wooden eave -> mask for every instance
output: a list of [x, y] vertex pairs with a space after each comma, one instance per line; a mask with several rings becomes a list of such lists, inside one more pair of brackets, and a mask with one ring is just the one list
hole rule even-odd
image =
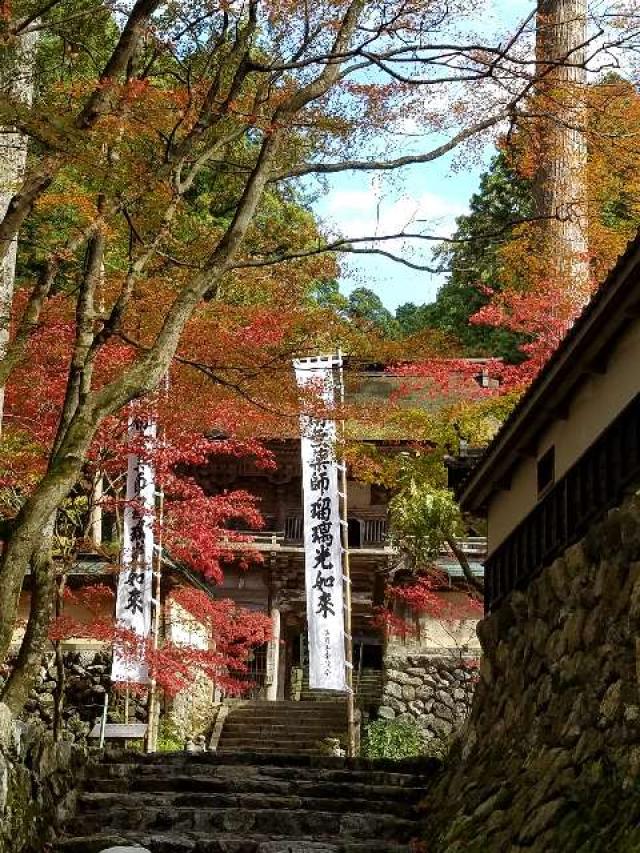
[[625, 329], [640, 317], [640, 233], [628, 246], [605, 281], [596, 292], [557, 350], [521, 399], [459, 490], [460, 505], [464, 511], [480, 514], [485, 512], [490, 498], [497, 490], [508, 488], [513, 470], [523, 457], [536, 455], [539, 437], [555, 420], [567, 418], [573, 395], [589, 375], [606, 372], [608, 361]]

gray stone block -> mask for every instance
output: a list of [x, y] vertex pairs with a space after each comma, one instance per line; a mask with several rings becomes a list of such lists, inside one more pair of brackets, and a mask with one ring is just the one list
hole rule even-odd
[[402, 699], [403, 695], [403, 689], [401, 685], [392, 682], [385, 684], [385, 693], [394, 697], [398, 699]]
[[416, 697], [416, 689], [413, 685], [405, 684], [402, 688], [402, 698], [408, 701], [413, 701]]
[[383, 719], [395, 719], [396, 713], [391, 707], [387, 706], [381, 706], [378, 710], [378, 716]]
[[257, 853], [338, 853], [342, 848], [338, 846], [321, 842], [305, 841], [306, 840], [294, 841], [289, 840], [287, 841], [271, 841], [260, 843], [257, 848]]
[[100, 853], [152, 853], [148, 849], [140, 846], [127, 845], [129, 846], [120, 846], [110, 847], [105, 849]]

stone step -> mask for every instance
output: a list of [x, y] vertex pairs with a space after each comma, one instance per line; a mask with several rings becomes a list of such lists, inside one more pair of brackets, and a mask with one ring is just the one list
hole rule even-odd
[[244, 834], [258, 833], [267, 837], [284, 836], [291, 838], [337, 838], [361, 839], [368, 837], [399, 842], [408, 842], [416, 833], [416, 821], [404, 818], [370, 812], [336, 813], [329, 811], [261, 808], [249, 811], [241, 808], [215, 808], [184, 806], [165, 807], [157, 802], [133, 803], [96, 811], [81, 810], [67, 828], [67, 836], [124, 830], [130, 832], [214, 833], [225, 832]]
[[222, 743], [218, 746], [217, 754], [225, 758], [231, 755], [257, 755], [262, 756], [275, 755], [280, 757], [289, 758], [294, 755], [301, 755], [311, 757], [324, 754], [322, 749], [317, 743], [312, 746], [300, 746], [291, 743], [275, 744], [264, 744], [252, 742], [247, 743], [233, 744], [227, 747]]
[[274, 715], [262, 717], [251, 715], [241, 715], [231, 714], [226, 719], [223, 725], [248, 726], [256, 726], [265, 728], [272, 727], [284, 727], [292, 731], [305, 727], [320, 728], [326, 728], [345, 727], [347, 723], [346, 715], [325, 717], [289, 718]]
[[143, 754], [119, 750], [105, 756], [90, 772], [86, 791], [78, 798], [78, 811], [52, 853], [100, 853], [113, 845], [140, 844], [153, 853], [409, 853], [411, 840], [420, 836], [419, 818], [427, 785], [440, 765], [434, 761], [381, 762], [300, 755], [275, 755], [266, 743], [264, 756], [253, 751], [245, 754]]
[[292, 794], [269, 794], [263, 790], [253, 793], [241, 792], [228, 793], [157, 791], [137, 792], [122, 792], [84, 793], [79, 798], [79, 807], [83, 814], [106, 809], [130, 807], [134, 800], [136, 808], [150, 806], [168, 809], [184, 807], [198, 807], [204, 809], [214, 809], [229, 808], [256, 811], [262, 809], [319, 811], [336, 813], [355, 812], [374, 812], [379, 815], [412, 818], [416, 816], [415, 805], [407, 801], [393, 801], [377, 800], [370, 795], [365, 798], [324, 796], [315, 788], [311, 787], [305, 796]]
[[260, 747], [273, 745], [280, 746], [289, 745], [296, 748], [314, 748], [324, 737], [331, 736], [325, 729], [316, 732], [294, 733], [288, 736], [284, 733], [272, 736], [268, 738], [260, 731], [255, 733], [239, 730], [230, 732], [223, 732], [218, 749], [223, 746], [242, 745], [253, 743]]
[[147, 754], [116, 751], [105, 754], [102, 762], [94, 767], [91, 774], [93, 778], [172, 778], [178, 775], [241, 780], [249, 778], [260, 779], [310, 781], [356, 783], [410, 787], [430, 780], [442, 767], [437, 759], [425, 758], [400, 762], [329, 757], [242, 755], [220, 757], [215, 753], [204, 753], [188, 755], [183, 752]]
[[[267, 709], [258, 713], [249, 708], [234, 709], [229, 712], [228, 719], [272, 720], [278, 722], [307, 722], [315, 720], [341, 720], [346, 719], [347, 714], [345, 709], [335, 710], [329, 702], [320, 701], [308, 703], [314, 706], [312, 710], [286, 713], [279, 709]], [[330, 706], [325, 709], [325, 705]]]
[[330, 700], [319, 702], [304, 702], [280, 701], [271, 703], [262, 701], [238, 702], [231, 705], [228, 717], [225, 721], [217, 750], [219, 754], [225, 755], [234, 752], [272, 753], [278, 755], [290, 754], [309, 755], [323, 755], [322, 741], [326, 737], [336, 737], [345, 739], [347, 717], [345, 700], [337, 700], [332, 693]]
[[[296, 754], [320, 756], [327, 753], [328, 747], [324, 740], [327, 733], [306, 739], [296, 738], [266, 738], [259, 736], [254, 737], [240, 735], [232, 737], [223, 737], [217, 747], [217, 754], [232, 753], [238, 750], [244, 753], [253, 751], [257, 754], [268, 755], [270, 750], [279, 756]], [[345, 740], [336, 734], [332, 736], [332, 741], [338, 741], [344, 744]]]
[[307, 780], [296, 778], [280, 779], [244, 775], [240, 777], [224, 778], [202, 775], [181, 774], [161, 775], [155, 774], [151, 777], [139, 777], [135, 775], [98, 777], [93, 774], [86, 784], [87, 793], [157, 792], [161, 794], [167, 792], [183, 793], [188, 792], [219, 794], [259, 794], [281, 796], [295, 795], [303, 797], [330, 798], [339, 798], [345, 801], [363, 798], [391, 803], [397, 800], [413, 804], [418, 802], [424, 795], [424, 788], [404, 785], [387, 785], [352, 781], [331, 781]]
[[313, 707], [301, 711], [291, 710], [284, 710], [275, 706], [271, 708], [256, 710], [249, 708], [230, 709], [228, 717], [233, 718], [276, 719], [280, 721], [298, 720], [303, 722], [318, 719], [344, 719], [347, 715], [347, 708], [335, 708], [335, 704], [328, 701], [312, 701], [307, 704]]
[[151, 833], [132, 832], [102, 833], [65, 839], [58, 842], [54, 853], [100, 853], [110, 847], [135, 843], [144, 846], [153, 853], [411, 853], [411, 846], [386, 840], [368, 839], [330, 841], [254, 835], [239, 835], [232, 833], [218, 833], [215, 837], [201, 833]]
[[298, 725], [262, 724], [258, 721], [245, 724], [232, 719], [224, 723], [223, 735], [232, 734], [249, 734], [260, 737], [302, 737], [306, 736], [321, 737], [328, 735], [335, 731], [343, 735], [346, 731], [343, 720], [334, 726], [314, 724]]
[[288, 718], [274, 716], [270, 717], [250, 716], [244, 716], [232, 714], [225, 719], [225, 726], [250, 726], [262, 728], [287, 729], [290, 731], [294, 729], [303, 728], [311, 728], [315, 729], [323, 727], [327, 725], [345, 725], [346, 717], [342, 716], [338, 717], [318, 717]]
[[[319, 710], [317, 704], [312, 700], [301, 700], [297, 701], [281, 700], [271, 702], [232, 702], [227, 705], [232, 711], [243, 710], [250, 710], [256, 713], [262, 713], [277, 710], [285, 714], [294, 714], [315, 713]], [[336, 701], [334, 696], [324, 694], [328, 701], [323, 704], [322, 710], [326, 712], [333, 711], [340, 712], [346, 710], [347, 705], [346, 698]]]
[[281, 729], [271, 731], [271, 730], [263, 728], [233, 726], [235, 727], [223, 730], [222, 738], [248, 738], [262, 742], [274, 740], [287, 741], [316, 741], [325, 737], [334, 737], [346, 735], [346, 728], [334, 728], [324, 727], [295, 730], [288, 732]]

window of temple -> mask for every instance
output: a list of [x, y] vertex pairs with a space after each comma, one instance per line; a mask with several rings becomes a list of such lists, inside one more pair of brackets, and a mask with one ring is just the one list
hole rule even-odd
[[116, 512], [110, 510], [102, 509], [100, 521], [101, 523], [101, 542], [106, 543], [113, 543], [118, 541], [119, 537], [119, 533]]
[[555, 481], [555, 447], [551, 446], [537, 462], [537, 485], [538, 497], [542, 497], [553, 485]]
[[285, 525], [285, 539], [292, 541], [301, 541], [303, 538], [303, 518], [300, 516], [290, 516], [286, 518]]

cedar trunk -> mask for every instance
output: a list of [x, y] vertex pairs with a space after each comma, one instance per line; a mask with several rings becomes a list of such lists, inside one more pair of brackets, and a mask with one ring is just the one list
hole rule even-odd
[[584, 304], [590, 295], [587, 226], [587, 160], [585, 91], [586, 87], [585, 53], [587, 10], [587, 0], [538, 0], [536, 40], [536, 58], [539, 77], [538, 102], [540, 113], [540, 130], [539, 163], [536, 178], [536, 197], [537, 215], [548, 218], [544, 227], [543, 251], [549, 278], [563, 287], [576, 306]]

